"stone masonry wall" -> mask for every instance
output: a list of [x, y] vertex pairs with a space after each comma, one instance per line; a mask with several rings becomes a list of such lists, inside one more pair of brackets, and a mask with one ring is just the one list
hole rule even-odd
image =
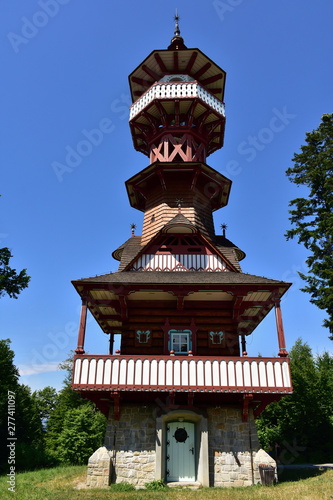
[[[121, 405], [119, 422], [114, 419], [113, 407], [110, 411], [104, 445], [90, 457], [88, 467], [87, 486], [94, 487], [107, 487], [111, 483], [129, 482], [138, 488], [142, 488], [148, 483], [155, 480], [156, 456], [156, 417], [153, 408], [138, 405]], [[259, 450], [259, 442], [252, 412], [249, 412], [248, 422], [242, 422], [242, 414], [240, 409], [232, 408], [207, 408], [208, 438], [208, 450], [202, 454], [200, 460], [209, 461], [209, 482], [211, 486], [220, 487], [229, 487], [248, 486], [260, 482], [259, 464], [272, 465], [276, 469], [275, 461], [263, 450]]]
[[[259, 448], [259, 443], [256, 429], [253, 417], [249, 411], [249, 422], [242, 422], [241, 410], [232, 408], [209, 408], [208, 413], [209, 447], [210, 484], [217, 487], [221, 486], [225, 487], [232, 486], [250, 486], [252, 483], [252, 473], [254, 484], [260, 482], [260, 478], [258, 464], [254, 459]], [[251, 449], [252, 447], [252, 464], [251, 461]], [[251, 435], [251, 447], [250, 445], [250, 433]]]
[[121, 405], [120, 421], [113, 420], [113, 407], [110, 411], [104, 444], [110, 452], [113, 465], [113, 476], [110, 481], [118, 483], [127, 482], [132, 484], [137, 487], [142, 487], [147, 483], [155, 480], [155, 460], [156, 454], [155, 450], [156, 430], [155, 420], [152, 415], [152, 408], [147, 408], [139, 406], [129, 406]]

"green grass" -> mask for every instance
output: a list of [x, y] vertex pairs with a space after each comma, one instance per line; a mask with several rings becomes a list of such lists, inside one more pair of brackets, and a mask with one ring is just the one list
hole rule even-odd
[[121, 491], [118, 485], [112, 486], [108, 489], [78, 489], [78, 485], [85, 483], [87, 469], [85, 465], [78, 467], [61, 467], [17, 474], [15, 493], [8, 491], [9, 484], [7, 482], [8, 478], [4, 476], [0, 477], [0, 499], [31, 500], [99, 500], [109, 499], [146, 500], [202, 500], [214, 500], [218, 499], [229, 500], [329, 500], [333, 499], [333, 470], [321, 471], [319, 475], [296, 481], [290, 481], [280, 482], [277, 486], [265, 487], [260, 485], [244, 488], [204, 488], [194, 491], [188, 489], [168, 488], [151, 491], [147, 490]]

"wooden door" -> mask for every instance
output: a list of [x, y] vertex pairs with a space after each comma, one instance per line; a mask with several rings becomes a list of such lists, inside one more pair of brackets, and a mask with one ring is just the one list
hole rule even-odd
[[195, 424], [191, 422], [181, 422], [171, 422], [167, 423], [167, 430], [166, 437], [167, 441], [166, 450], [166, 479], [168, 482], [195, 481]]

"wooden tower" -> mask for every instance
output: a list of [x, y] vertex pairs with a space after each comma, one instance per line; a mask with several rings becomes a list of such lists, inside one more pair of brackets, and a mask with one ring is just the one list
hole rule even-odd
[[[89, 461], [88, 484], [92, 486], [108, 485], [110, 481], [129, 482], [139, 487], [157, 478], [172, 483], [199, 483], [205, 486], [230, 486], [249, 485], [259, 481], [258, 463], [275, 462], [259, 448], [254, 420], [267, 405], [292, 391], [290, 373], [279, 301], [291, 284], [243, 273], [239, 264], [245, 253], [225, 237], [225, 227], [219, 236], [214, 231], [213, 212], [228, 204], [231, 181], [209, 166], [205, 161], [209, 155], [223, 146], [225, 121], [224, 92], [226, 73], [198, 49], [187, 49], [181, 36], [176, 15], [175, 34], [167, 50], [155, 50], [130, 74], [129, 81], [133, 103], [130, 109], [130, 126], [135, 149], [148, 156], [150, 164], [126, 182], [130, 205], [144, 213], [142, 236], [133, 235], [113, 252], [114, 258], [120, 261], [118, 272], [72, 281], [82, 300], [82, 311], [73, 374], [73, 389], [94, 402], [109, 417], [104, 447], [98, 450]], [[247, 357], [246, 339], [273, 308], [275, 309], [279, 352], [277, 357]], [[110, 353], [86, 355], [84, 349], [85, 328], [87, 308], [110, 340]], [[113, 353], [114, 335], [120, 335], [120, 350]]]

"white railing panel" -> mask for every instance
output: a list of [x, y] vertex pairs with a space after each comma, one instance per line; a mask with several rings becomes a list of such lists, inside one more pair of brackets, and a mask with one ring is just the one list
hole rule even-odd
[[165, 362], [164, 360], [160, 360], [158, 364], [158, 383], [160, 386], [164, 386], [165, 384]]
[[243, 378], [243, 366], [241, 361], [237, 361], [235, 364], [236, 372], [236, 386], [241, 387], [244, 385]]
[[135, 367], [135, 363], [133, 359], [129, 359], [128, 361], [127, 374], [127, 384], [130, 385], [134, 385], [134, 377]]
[[158, 383], [158, 375], [157, 377], [158, 370], [158, 366], [156, 358], [151, 361], [150, 372], [150, 385], [152, 386], [156, 386]]
[[200, 386], [204, 386], [205, 384], [204, 376], [203, 361], [201, 360], [200, 359], [197, 363], [197, 385]]
[[195, 386], [197, 385], [196, 368], [196, 364], [194, 360], [191, 360], [189, 364], [189, 370], [190, 376], [189, 385], [191, 386]]
[[251, 363], [251, 367], [252, 385], [255, 387], [259, 387], [259, 379], [258, 368], [258, 364], [256, 361], [252, 361]]
[[81, 359], [76, 359], [74, 365], [74, 372], [73, 383], [75, 384], [79, 384], [81, 379]]
[[279, 362], [275, 362], [274, 365], [274, 370], [276, 385], [278, 387], [283, 387], [282, 372], [281, 368], [281, 364]]
[[143, 362], [142, 375], [142, 385], [146, 385], [144, 386], [150, 385], [150, 361], [147, 359], [146, 358]]
[[259, 364], [259, 386], [261, 387], [265, 387], [267, 386], [266, 371], [266, 366], [264, 361], [260, 361]]
[[135, 362], [135, 370], [134, 381], [135, 385], [141, 385], [142, 383], [142, 361], [141, 359], [137, 359]]
[[96, 363], [97, 365], [96, 359], [91, 359], [89, 366], [88, 380], [88, 384], [95, 384], [96, 368]]
[[226, 361], [221, 361], [220, 366], [221, 383], [221, 387], [222, 386], [228, 387], [229, 385], [227, 371], [227, 365]]
[[248, 361], [244, 361], [243, 364], [244, 383], [244, 386], [247, 387], [251, 387], [252, 383], [251, 382], [251, 377], [250, 364]]
[[189, 364], [187, 360], [183, 360], [182, 363], [182, 369], [181, 373], [182, 379], [182, 385], [184, 386], [188, 386], [189, 384]]
[[170, 359], [168, 359], [166, 363], [166, 385], [172, 386], [173, 384], [173, 361]]
[[111, 380], [111, 384], [114, 385], [118, 385], [119, 369], [119, 359], [114, 359], [112, 365]]
[[110, 359], [108, 359], [105, 361], [104, 378], [104, 384], [110, 384], [111, 382], [111, 371], [112, 363]]
[[235, 365], [233, 361], [229, 361], [228, 364], [228, 378], [229, 384], [227, 385], [231, 386], [231, 387], [236, 385], [235, 374]]
[[205, 367], [205, 386], [207, 386], [209, 387], [213, 385], [212, 382], [212, 363], [210, 360], [206, 360], [204, 365]]
[[174, 362], [173, 373], [174, 371], [173, 376], [174, 376], [173, 383], [174, 386], [178, 386], [182, 385], [181, 382], [181, 368], [180, 361], [176, 359]]
[[82, 363], [81, 376], [81, 383], [83, 384], [87, 384], [88, 377], [89, 363], [88, 359], [84, 359]]
[[96, 379], [96, 383], [97, 385], [101, 385], [103, 382], [103, 378], [104, 366], [105, 364], [103, 359], [99, 359], [97, 362]]
[[268, 387], [275, 387], [275, 379], [274, 374], [273, 363], [270, 361], [268, 361], [266, 365], [267, 381], [267, 382]]
[[282, 370], [284, 383], [284, 387], [289, 387], [291, 386], [290, 373], [289, 366], [287, 362], [286, 361], [282, 363]]
[[128, 364], [127, 360], [123, 359], [120, 362], [119, 382], [120, 385], [125, 385], [127, 382], [127, 368]]
[[220, 381], [219, 372], [219, 365], [218, 361], [214, 360], [212, 364], [212, 375], [213, 379], [212, 381], [212, 385], [217, 387], [221, 385]]

